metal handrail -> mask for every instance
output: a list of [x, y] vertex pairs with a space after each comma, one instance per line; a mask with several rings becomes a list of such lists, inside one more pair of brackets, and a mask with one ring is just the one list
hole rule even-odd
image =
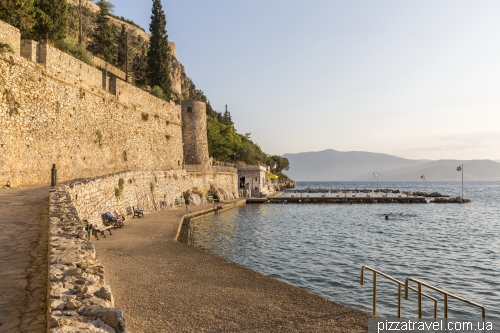
[[[367, 266], [362, 266], [361, 270], [360, 285], [364, 285], [364, 268], [373, 272], [373, 316], [376, 316], [376, 278], [377, 274], [378, 274], [398, 284], [398, 318], [401, 318], [401, 287], [406, 284], [390, 276], [371, 267]], [[420, 294], [434, 301], [434, 318], [437, 318], [437, 299], [431, 296], [424, 293]], [[408, 286], [407, 288], [416, 292], [419, 292], [414, 287]], [[421, 300], [421, 296], [420, 296], [419, 300]], [[407, 289], [404, 290], [407, 292]], [[404, 299], [408, 299], [407, 297]]]
[[437, 288], [422, 281], [408, 277], [405, 281], [405, 299], [409, 298], [407, 290], [412, 289], [408, 284], [409, 281], [417, 282], [418, 286], [418, 314], [420, 319], [422, 316], [421, 295], [423, 295], [422, 291], [422, 285], [428, 288], [438, 292], [444, 295], [444, 318], [448, 318], [448, 296], [469, 304], [473, 305], [482, 309], [482, 318], [485, 318], [485, 307], [479, 304], [465, 299]]

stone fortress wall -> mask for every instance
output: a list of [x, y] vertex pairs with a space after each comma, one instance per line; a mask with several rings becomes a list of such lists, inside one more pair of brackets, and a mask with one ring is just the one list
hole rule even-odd
[[161, 100], [121, 80], [117, 75], [88, 65], [52, 47], [25, 40], [21, 43], [19, 31], [11, 26], [0, 21], [0, 43], [7, 43], [20, 53], [7, 52], [0, 55], [0, 177], [0, 187], [9, 184], [16, 186], [50, 183], [50, 170], [53, 163], [57, 165], [59, 180], [63, 181], [78, 178], [94, 177], [124, 170], [155, 170], [182, 169], [183, 151], [180, 103]]

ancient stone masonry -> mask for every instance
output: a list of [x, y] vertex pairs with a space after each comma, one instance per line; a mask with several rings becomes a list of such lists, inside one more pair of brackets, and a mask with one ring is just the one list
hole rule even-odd
[[[176, 199], [187, 189], [202, 193], [215, 190], [221, 199], [233, 199], [237, 194], [235, 173], [188, 173], [182, 170], [165, 172], [153, 171], [130, 171], [93, 179], [83, 179], [56, 186], [50, 196], [50, 283], [51, 287], [50, 298], [50, 318], [51, 332], [75, 332], [79, 331], [100, 332], [125, 332], [125, 319], [122, 310], [114, 307], [114, 300], [110, 286], [106, 285], [104, 277], [104, 268], [99, 262], [92, 242], [87, 241], [87, 235], [83, 221], [86, 218], [99, 217], [101, 213], [108, 211], [126, 213], [126, 208], [132, 206], [148, 211], [173, 208]], [[205, 196], [194, 194], [194, 204], [206, 203]]]
[[125, 332], [125, 321], [122, 310], [114, 307], [114, 300], [109, 286], [105, 284], [104, 275], [104, 269], [97, 260], [94, 245], [86, 240], [86, 235], [83, 224], [79, 218], [75, 208], [66, 192], [66, 186], [60, 185], [50, 194], [50, 240], [51, 244], [50, 257], [50, 283], [51, 287], [50, 296], [50, 332], [78, 332], [83, 331], [104, 333]]
[[[118, 77], [88, 65], [52, 47], [25, 40], [21, 44], [19, 31], [0, 21], [0, 43], [18, 41], [15, 47], [24, 57], [10, 52], [0, 53], [0, 155], [0, 186], [8, 184], [15, 186], [49, 183], [52, 164], [57, 164], [59, 181], [104, 175], [124, 170], [177, 170], [182, 168], [184, 158], [183, 153], [181, 107], [179, 103], [161, 100], [123, 81]], [[198, 135], [206, 135], [206, 130]]]
[[205, 103], [194, 101], [181, 101], [182, 108], [183, 136], [185, 164], [192, 165], [201, 165], [208, 168], [209, 166], [208, 142], [206, 132], [207, 132], [206, 107]]
[[[236, 173], [194, 173], [181, 170], [171, 170], [169, 171], [139, 171], [123, 172], [112, 175], [90, 179], [72, 181], [68, 185], [67, 192], [81, 218], [99, 217], [102, 213], [108, 211], [117, 212], [125, 215], [128, 208], [133, 206], [145, 211], [153, 211], [175, 208], [175, 199], [181, 197], [183, 192], [190, 190], [200, 193], [207, 193], [216, 190], [222, 200], [235, 198], [239, 195], [236, 186]], [[206, 203], [206, 197], [195, 195], [194, 204], [201, 204]]]
[[20, 41], [21, 35], [19, 29], [16, 28], [2, 21], [0, 21], [0, 43], [4, 43], [10, 45], [16, 55], [20, 53]]

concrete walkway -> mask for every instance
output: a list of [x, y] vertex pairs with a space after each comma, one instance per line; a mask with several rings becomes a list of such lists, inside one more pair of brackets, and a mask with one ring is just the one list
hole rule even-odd
[[49, 193], [49, 186], [38, 186], [36, 187], [25, 187], [10, 189], [0, 189], [0, 323], [0, 332], [34, 332], [41, 333], [47, 331], [47, 304], [48, 260]]
[[[339, 304], [217, 257], [188, 245], [174, 241], [181, 217], [186, 210], [178, 209], [146, 214], [145, 218], [127, 220], [124, 228], [113, 230], [113, 235], [94, 242], [98, 256], [105, 268], [105, 277], [114, 294], [116, 306], [124, 310], [128, 332], [255, 332], [366, 332], [369, 314]], [[211, 208], [211, 205], [192, 207], [193, 212]]]

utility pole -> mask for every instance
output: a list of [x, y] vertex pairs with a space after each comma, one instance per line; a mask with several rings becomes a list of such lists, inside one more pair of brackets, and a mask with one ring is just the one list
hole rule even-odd
[[79, 0], [79, 33], [78, 44], [81, 45], [83, 41], [82, 30], [82, 0]]

